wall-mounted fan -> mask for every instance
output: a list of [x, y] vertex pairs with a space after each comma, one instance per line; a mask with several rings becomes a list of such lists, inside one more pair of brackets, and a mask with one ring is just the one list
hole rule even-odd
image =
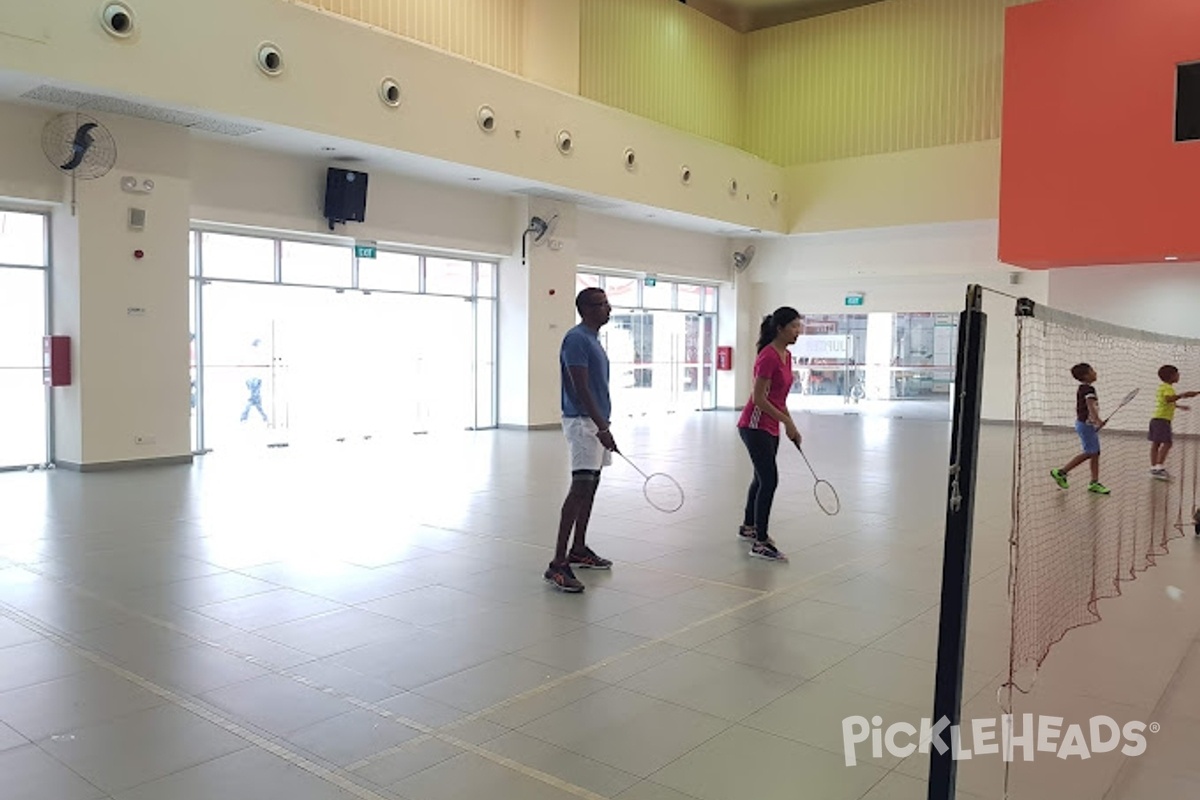
[[736, 272], [740, 273], [746, 270], [752, 261], [755, 255], [755, 246], [749, 245], [742, 251], [735, 251], [733, 254], [733, 265]]
[[533, 237], [534, 246], [551, 236], [557, 224], [558, 215], [554, 214], [548, 221], [538, 216], [533, 216], [522, 237], [522, 264], [526, 262], [526, 248], [529, 237]]
[[70, 175], [72, 180], [72, 215], [76, 210], [76, 181], [100, 178], [109, 172], [116, 163], [118, 149], [111, 133], [95, 119], [77, 112], [68, 112], [51, 119], [44, 127], [42, 135], [43, 150], [49, 162], [61, 171]]

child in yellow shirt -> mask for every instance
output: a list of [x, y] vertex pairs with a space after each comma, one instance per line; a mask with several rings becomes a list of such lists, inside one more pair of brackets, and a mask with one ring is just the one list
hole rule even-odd
[[1158, 376], [1162, 382], [1156, 393], [1156, 404], [1154, 413], [1149, 424], [1148, 439], [1151, 443], [1150, 455], [1151, 463], [1150, 473], [1153, 478], [1161, 480], [1169, 480], [1169, 474], [1165, 467], [1165, 460], [1173, 444], [1172, 425], [1175, 409], [1189, 410], [1188, 406], [1181, 405], [1178, 401], [1200, 395], [1200, 392], [1190, 391], [1177, 394], [1172, 386], [1180, 380], [1180, 371], [1174, 365], [1163, 365], [1158, 371]]

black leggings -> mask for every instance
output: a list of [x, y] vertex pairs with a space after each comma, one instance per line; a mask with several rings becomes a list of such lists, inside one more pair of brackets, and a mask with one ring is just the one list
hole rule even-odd
[[749, 453], [754, 469], [754, 477], [749, 487], [743, 523], [746, 527], [755, 527], [758, 541], [766, 541], [768, 537], [768, 523], [774, 495], [778, 484], [778, 471], [776, 461], [779, 444], [779, 437], [762, 430], [745, 428], [739, 428], [740, 435]]

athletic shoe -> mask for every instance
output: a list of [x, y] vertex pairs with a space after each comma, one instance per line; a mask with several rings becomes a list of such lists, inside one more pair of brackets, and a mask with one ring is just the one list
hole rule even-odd
[[568, 558], [569, 564], [578, 568], [587, 569], [607, 570], [612, 568], [612, 561], [601, 557], [596, 554], [589, 548], [585, 548], [584, 553], [580, 554], [573, 551], [569, 553]]
[[1097, 481], [1092, 481], [1088, 487], [1088, 491], [1096, 494], [1107, 495], [1111, 493], [1109, 489]]
[[771, 540], [765, 541], [756, 541], [749, 554], [753, 557], [759, 558], [767, 560], [786, 562], [788, 559], [775, 545]]
[[1050, 473], [1053, 478], [1061, 489], [1068, 489], [1068, 481], [1066, 473], [1062, 469], [1051, 469]]
[[739, 540], [753, 541], [757, 539], [757, 535], [755, 529], [751, 527], [749, 528], [745, 526], [739, 526], [738, 535]]
[[1170, 473], [1164, 468], [1159, 468], [1152, 471], [1152, 475], [1156, 480], [1170, 481]]
[[558, 565], [551, 563], [544, 574], [544, 579], [558, 590], [567, 593], [579, 593], [584, 591], [585, 587], [575, 576], [569, 565]]

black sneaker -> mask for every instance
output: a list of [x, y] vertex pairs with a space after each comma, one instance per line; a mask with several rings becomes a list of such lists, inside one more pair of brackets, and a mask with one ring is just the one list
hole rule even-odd
[[738, 535], [739, 540], [750, 541], [755, 541], [757, 538], [756, 530], [752, 527], [748, 527], [743, 525], [739, 527], [737, 536]]
[[611, 569], [613, 562], [597, 555], [589, 548], [585, 548], [584, 553], [578, 553], [571, 551], [568, 555], [569, 564], [583, 569], [589, 569], [606, 570]]
[[763, 541], [756, 541], [753, 546], [750, 552], [750, 556], [767, 560], [786, 562], [788, 559], [775, 545], [770, 539]]
[[544, 579], [555, 588], [565, 593], [579, 593], [584, 591], [585, 587], [575, 576], [569, 565], [551, 563], [544, 574]]

